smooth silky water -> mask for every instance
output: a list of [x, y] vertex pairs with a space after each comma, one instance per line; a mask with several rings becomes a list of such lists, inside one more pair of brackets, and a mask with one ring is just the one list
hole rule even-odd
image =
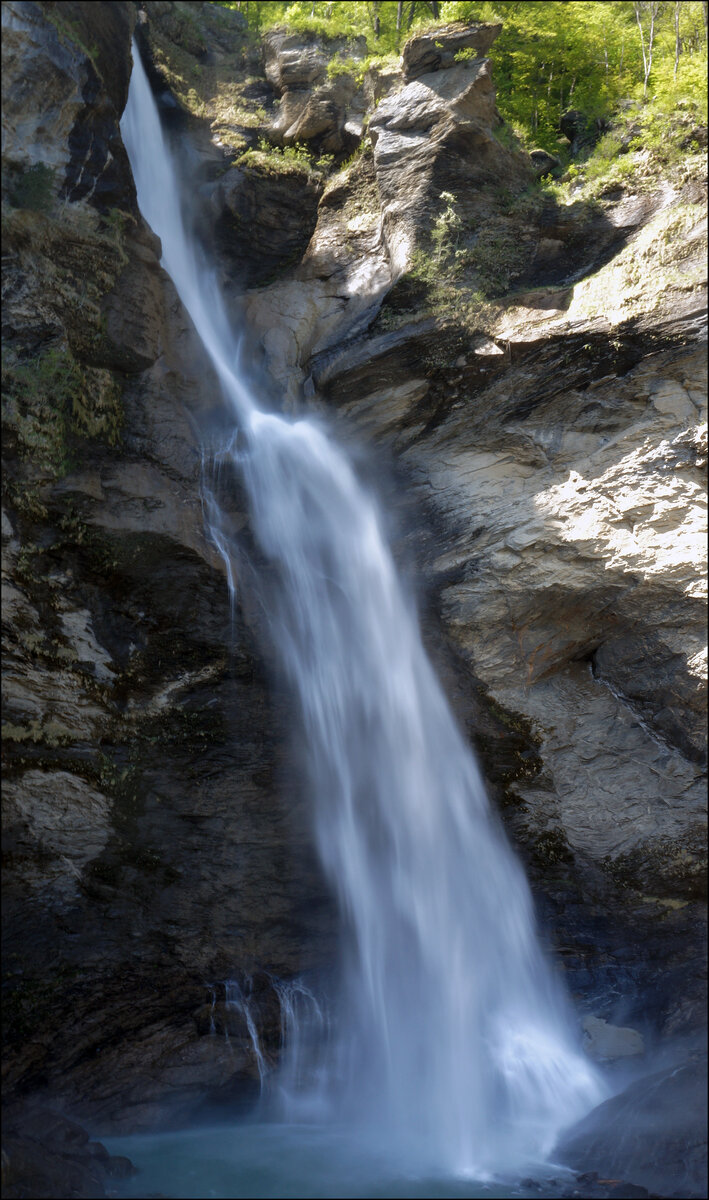
[[[495, 1195], [494, 1180], [542, 1167], [560, 1131], [604, 1098], [603, 1086], [580, 1048], [574, 1014], [538, 944], [528, 883], [489, 807], [476, 759], [462, 737], [423, 646], [415, 609], [397, 574], [374, 497], [362, 487], [346, 457], [314, 419], [294, 420], [263, 412], [239, 362], [239, 339], [232, 330], [215, 275], [185, 223], [185, 197], [136, 48], [122, 133], [134, 173], [140, 210], [162, 242], [162, 261], [196, 327], [219, 378], [230, 431], [218, 446], [206, 449], [204, 504], [208, 532], [224, 560], [233, 607], [236, 595], [235, 546], [219, 502], [218, 472], [228, 463], [248, 491], [252, 532], [269, 566], [269, 589], [262, 592], [273, 644], [300, 711], [317, 849], [340, 906], [343, 950], [337, 993], [329, 997], [327, 1029], [288, 1030], [281, 1069], [264, 1090], [258, 1122], [124, 1143], [153, 1186], [174, 1195]], [[431, 1192], [431, 1180], [450, 1181]]]

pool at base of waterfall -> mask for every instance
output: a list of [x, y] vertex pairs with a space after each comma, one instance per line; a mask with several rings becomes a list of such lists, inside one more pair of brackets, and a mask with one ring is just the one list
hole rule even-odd
[[[414, 1174], [382, 1152], [378, 1153], [352, 1133], [331, 1126], [241, 1123], [241, 1124], [102, 1139], [110, 1154], [128, 1156], [138, 1171], [112, 1194], [127, 1198], [159, 1196], [185, 1200], [192, 1198], [251, 1198], [361, 1198], [460, 1198], [493, 1200], [504, 1197], [537, 1197], [542, 1194], [539, 1184], [529, 1189], [513, 1179], [480, 1180], [466, 1175], [456, 1176], [430, 1172]], [[557, 1188], [564, 1169], [557, 1169], [554, 1176]], [[546, 1172], [536, 1164], [537, 1180]]]

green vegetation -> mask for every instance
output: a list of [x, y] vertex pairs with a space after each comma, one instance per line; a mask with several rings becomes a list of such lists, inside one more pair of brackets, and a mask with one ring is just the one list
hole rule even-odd
[[[452, 0], [439, 6], [442, 20], [499, 21], [503, 25], [493, 51], [498, 106], [502, 114], [529, 142], [559, 153], [559, 123], [562, 113], [572, 107], [581, 111], [591, 120], [607, 121], [614, 116], [620, 99], [644, 99], [658, 113], [669, 114], [682, 97], [692, 96], [698, 103], [700, 116], [706, 117], [706, 83], [707, 39], [704, 6], [691, 0], [640, 3], [635, 0], [610, 0], [602, 4], [586, 1], [521, 3], [496, 0], [492, 3], [476, 3], [472, 0]], [[651, 70], [647, 73], [651, 21], [653, 26]]]
[[[252, 81], [246, 69], [242, 42], [237, 38], [232, 52], [203, 62], [197, 56], [202, 54], [203, 40], [199, 45], [189, 36], [186, 42], [180, 41], [185, 25], [179, 25], [177, 32], [171, 31], [169, 36], [157, 26], [150, 26], [150, 43], [154, 63], [171, 91], [186, 111], [199, 119], [210, 119], [213, 135], [225, 147], [236, 153], [243, 151], [249, 145], [244, 130], [259, 128], [266, 122], [267, 116], [262, 106], [243, 95]], [[189, 30], [195, 21], [191, 16]], [[214, 13], [220, 13], [215, 4]]]
[[252, 168], [268, 174], [309, 174], [315, 170], [314, 164], [306, 148], [301, 144], [279, 147], [271, 144], [262, 138], [257, 149], [247, 150], [235, 160], [233, 166]]
[[44, 17], [54, 25], [60, 39], [63, 43], [70, 42], [77, 46], [95, 65], [98, 57], [98, 47], [93, 43], [88, 44], [82, 35], [81, 23], [75, 19], [67, 18], [62, 12], [61, 16], [56, 5], [45, 5], [43, 12]]
[[68, 412], [82, 382], [80, 367], [64, 348], [52, 347], [34, 358], [15, 364], [5, 358], [3, 362], [3, 424], [15, 430], [23, 454], [34, 459], [52, 475], [64, 473], [66, 455], [65, 438]]
[[[616, 113], [619, 100], [635, 99], [647, 104], [660, 120], [669, 116], [683, 98], [695, 99], [698, 119], [706, 119], [707, 32], [705, 6], [697, 0], [577, 0], [526, 0], [445, 0], [441, 3], [364, 2], [311, 0], [290, 4], [273, 2], [249, 3], [242, 0], [225, 5], [244, 14], [253, 33], [262, 33], [275, 26], [332, 38], [364, 38], [370, 56], [385, 56], [399, 51], [405, 39], [433, 24], [476, 21], [502, 22], [502, 29], [493, 49], [498, 108], [529, 146], [538, 145], [558, 154], [559, 120], [565, 109], [578, 108], [591, 120], [607, 121]], [[349, 69], [360, 76], [369, 64], [367, 59], [351, 63]], [[347, 60], [337, 55], [330, 70], [335, 73], [347, 68]], [[472, 55], [464, 49], [457, 57], [463, 62]]]
[[4, 356], [2, 366], [3, 405], [2, 416], [4, 432], [16, 438], [19, 451], [24, 458], [30, 459], [50, 478], [62, 477], [71, 467], [70, 437], [99, 438], [112, 445], [118, 441], [122, 415], [120, 389], [108, 371], [81, 366], [66, 347], [54, 345], [43, 349], [37, 356], [21, 360], [9, 353]]
[[[439, 196], [440, 210], [432, 225], [429, 247], [419, 247], [412, 253], [410, 269], [405, 278], [425, 292], [421, 299], [429, 310], [442, 316], [449, 312], [477, 326], [494, 315], [494, 299], [507, 292], [528, 264], [528, 246], [519, 235], [517, 224], [504, 216], [492, 217], [483, 225], [468, 226], [456, 195], [443, 191]], [[509, 207], [514, 210], [515, 198], [510, 197]], [[541, 203], [542, 191], [536, 188]]]
[[128, 256], [125, 249], [125, 238], [127, 230], [129, 224], [136, 225], [135, 217], [131, 214], [114, 207], [102, 216], [101, 221], [104, 231], [104, 236], [116, 247], [120, 260], [124, 265], [128, 263]]
[[9, 193], [9, 202], [13, 207], [26, 209], [39, 212], [48, 212], [53, 206], [55, 173], [54, 169], [41, 162], [18, 171], [15, 182]]

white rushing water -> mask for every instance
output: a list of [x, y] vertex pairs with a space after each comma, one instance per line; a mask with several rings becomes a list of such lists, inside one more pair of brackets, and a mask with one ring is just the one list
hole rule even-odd
[[[299, 702], [312, 791], [315, 835], [322, 862], [340, 903], [346, 952], [331, 1021], [309, 1002], [309, 1036], [298, 1036], [296, 1015], [304, 996], [289, 996], [293, 1057], [282, 1070], [291, 1119], [310, 1117], [360, 1127], [370, 1143], [426, 1168], [483, 1177], [549, 1154], [558, 1132], [604, 1098], [596, 1074], [580, 1050], [570, 1008], [539, 947], [528, 883], [490, 811], [479, 769], [457, 726], [424, 650], [413, 604], [400, 583], [374, 499], [363, 489], [344, 455], [312, 420], [291, 420], [262, 412], [238, 368], [238, 345], [216, 283], [183, 222], [182, 193], [143, 68], [136, 50], [123, 131], [143, 215], [162, 240], [163, 261], [216, 369], [234, 425], [219, 454], [236, 468], [249, 493], [253, 532], [277, 579], [269, 614], [271, 636]], [[213, 492], [205, 508], [211, 533], [225, 560], [232, 596], [235, 587], [229, 538]]]

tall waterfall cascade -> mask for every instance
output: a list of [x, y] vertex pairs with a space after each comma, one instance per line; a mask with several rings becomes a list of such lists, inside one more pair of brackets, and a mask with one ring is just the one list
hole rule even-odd
[[[282, 1067], [291, 1118], [358, 1124], [370, 1139], [414, 1164], [480, 1177], [549, 1155], [559, 1131], [603, 1099], [603, 1087], [579, 1046], [576, 1023], [563, 989], [539, 948], [529, 886], [489, 807], [479, 769], [458, 727], [422, 644], [415, 608], [397, 575], [375, 500], [362, 486], [344, 454], [313, 419], [291, 419], [263, 412], [239, 366], [239, 338], [231, 327], [214, 273], [186, 229], [184, 194], [136, 46], [122, 133], [134, 173], [140, 210], [162, 243], [162, 266], [167, 270], [216, 370], [232, 426], [219, 455], [232, 465], [248, 491], [253, 534], [277, 581], [270, 598], [269, 632], [301, 711], [317, 849], [339, 903], [344, 950], [339, 991], [330, 1004], [319, 1051], [311, 1038], [291, 1038], [300, 1061]], [[208, 529], [225, 560], [230, 588], [234, 591], [233, 554], [215, 493], [206, 507]], [[322, 1056], [311, 1072], [302, 1071], [304, 1053]], [[298, 995], [291, 998], [290, 1026], [295, 1023]], [[295, 1078], [308, 1081], [299, 1088], [287, 1086]]]

